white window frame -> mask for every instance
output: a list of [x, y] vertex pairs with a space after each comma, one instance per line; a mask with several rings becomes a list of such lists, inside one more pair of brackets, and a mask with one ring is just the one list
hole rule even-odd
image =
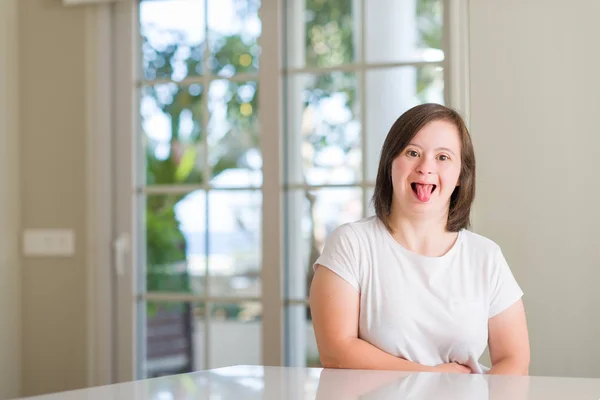
[[85, 63], [86, 79], [85, 99], [86, 103], [86, 197], [87, 241], [86, 246], [87, 288], [87, 380], [88, 386], [106, 385], [115, 382], [113, 374], [112, 268], [113, 264], [111, 247], [112, 233], [112, 119], [112, 84], [111, 5], [103, 5], [88, 6], [86, 13], [86, 59]]
[[[130, 80], [134, 73], [134, 39], [136, 23], [135, 0], [126, 0], [111, 4], [88, 5], [86, 25], [86, 76], [87, 144], [86, 148], [88, 241], [87, 246], [88, 299], [88, 384], [92, 386], [134, 380], [137, 367], [135, 293], [134, 287], [135, 271], [123, 270], [120, 278], [115, 280], [115, 270], [121, 265], [135, 265], [136, 251], [124, 251], [127, 247], [114, 248], [115, 241], [123, 245], [136, 242], [133, 232], [136, 222], [133, 217], [135, 206], [133, 199], [117, 195], [130, 192], [136, 167], [131, 161], [129, 169], [114, 170], [117, 164], [126, 165], [136, 148], [131, 132], [138, 114]], [[284, 351], [284, 336], [283, 265], [282, 155], [282, 87], [283, 73], [281, 64], [283, 0], [262, 0], [261, 19], [268, 19], [274, 23], [264, 23], [261, 37], [262, 57], [278, 62], [261, 63], [260, 75], [278, 79], [260, 79], [259, 101], [262, 109], [279, 110], [260, 120], [261, 132], [269, 139], [261, 141], [263, 160], [263, 194], [280, 192], [280, 196], [263, 196], [263, 211], [262, 292], [263, 303], [262, 318], [263, 365], [283, 365]], [[469, 0], [445, 0], [444, 36], [446, 55], [444, 63], [446, 104], [460, 111], [469, 124], [469, 89], [468, 18]], [[116, 144], [113, 138], [124, 134], [131, 139]], [[120, 38], [122, 45], [115, 47], [115, 38]], [[116, 296], [117, 293], [130, 293], [132, 296]], [[118, 308], [118, 320], [113, 319]], [[124, 232], [131, 236], [119, 236]]]

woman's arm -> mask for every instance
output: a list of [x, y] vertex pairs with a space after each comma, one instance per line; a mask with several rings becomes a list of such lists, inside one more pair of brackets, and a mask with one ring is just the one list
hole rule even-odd
[[488, 324], [489, 337], [488, 342], [492, 367], [487, 374], [518, 375], [529, 375], [530, 350], [527, 325], [524, 307], [521, 299], [509, 308], [489, 319]]
[[319, 265], [312, 282], [310, 294], [310, 306], [321, 363], [326, 368], [391, 370], [435, 372], [454, 372], [471, 373], [470, 369], [458, 364], [445, 364], [435, 367], [429, 367], [388, 354], [367, 342], [358, 338], [359, 312], [359, 293], [349, 284], [332, 271]]

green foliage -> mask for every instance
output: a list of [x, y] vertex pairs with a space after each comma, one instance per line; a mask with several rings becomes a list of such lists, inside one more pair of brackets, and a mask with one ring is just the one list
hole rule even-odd
[[[146, 184], [198, 184], [204, 182], [203, 161], [199, 145], [202, 141], [201, 122], [206, 117], [203, 104], [204, 88], [194, 88], [173, 83], [144, 88], [144, 93], [152, 97], [161, 111], [169, 117], [171, 125], [168, 156], [162, 159], [155, 156], [156, 144], [146, 137]], [[147, 291], [162, 291], [185, 292], [190, 290], [189, 279], [185, 271], [186, 243], [175, 215], [174, 206], [184, 197], [180, 195], [148, 196], [146, 209]], [[254, 82], [244, 83], [230, 83], [224, 100], [227, 104], [229, 128], [222, 137], [213, 142], [209, 156], [213, 177], [227, 169], [243, 166], [242, 157], [249, 147], [258, 147], [257, 120], [257, 88]], [[256, 67], [257, 45], [247, 46], [238, 35], [219, 39], [211, 45], [216, 52], [211, 60], [211, 70], [216, 74], [233, 69], [239, 73], [247, 72]], [[177, 39], [175, 43], [162, 49], [153, 48], [147, 38], [143, 36], [143, 47], [146, 58], [145, 73], [147, 79], [172, 78], [180, 49], [188, 46], [180, 32], [170, 32], [171, 37]], [[186, 71], [196, 74], [202, 71], [202, 57], [204, 42], [190, 47], [190, 56], [186, 61]], [[191, 135], [182, 138], [181, 131], [182, 112], [190, 112], [194, 123]]]
[[441, 0], [417, 0], [417, 26], [419, 34], [419, 40], [418, 44], [422, 47], [438, 49], [442, 49], [443, 3]]
[[[417, 27], [419, 35], [418, 45], [424, 48], [442, 49], [443, 3], [441, 0], [417, 0]], [[421, 68], [417, 70], [417, 95], [422, 103], [426, 101], [423, 95], [424, 90], [430, 86], [435, 81], [435, 73], [433, 69], [429, 68]]]
[[[185, 260], [186, 244], [185, 238], [179, 228], [173, 209], [180, 196], [166, 195], [162, 196], [152, 196], [147, 199], [146, 221], [147, 253], [148, 264], [147, 283], [147, 289], [153, 291], [189, 291], [189, 283], [185, 276], [185, 268], [181, 271], [176, 271], [177, 264]], [[179, 269], [182, 269], [180, 264]]]
[[[353, 2], [348, 0], [306, 0], [306, 15], [305, 62], [306, 66], [328, 67], [352, 63], [355, 59], [355, 53], [353, 12], [358, 11], [352, 9]], [[321, 101], [335, 95], [343, 94], [345, 106], [356, 114], [357, 82], [355, 73], [345, 72], [334, 72], [316, 76], [312, 80], [307, 86], [305, 102], [305, 107], [311, 104], [316, 106]], [[338, 146], [346, 153], [354, 147], [344, 139], [345, 126], [337, 124], [330, 124], [324, 129], [313, 133], [306, 139], [317, 152], [333, 145]]]
[[257, 71], [258, 67], [258, 60], [259, 48], [257, 44], [248, 45], [243, 41], [241, 36], [235, 35], [221, 38], [213, 45], [218, 49], [210, 59], [211, 71], [215, 74], [222, 74], [226, 72], [241, 74], [252, 73]]
[[354, 27], [352, 13], [352, 0], [306, 0], [306, 64], [312, 66], [325, 67], [353, 62], [355, 52], [353, 38]]

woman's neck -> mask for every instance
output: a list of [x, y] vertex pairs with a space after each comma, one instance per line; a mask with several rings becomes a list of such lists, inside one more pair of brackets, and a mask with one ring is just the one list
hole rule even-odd
[[433, 257], [438, 257], [447, 253], [453, 247], [458, 235], [456, 232], [447, 232], [447, 225], [448, 213], [436, 215], [406, 215], [401, 212], [396, 212], [392, 211], [389, 218], [389, 223], [392, 230], [392, 235], [397, 242], [410, 251], [426, 256]]

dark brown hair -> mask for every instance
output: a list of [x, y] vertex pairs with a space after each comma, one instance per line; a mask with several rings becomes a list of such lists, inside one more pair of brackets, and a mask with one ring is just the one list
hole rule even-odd
[[448, 231], [455, 232], [470, 226], [470, 213], [475, 194], [475, 156], [470, 135], [463, 119], [457, 111], [442, 105], [429, 103], [416, 106], [403, 113], [395, 122], [388, 133], [382, 148], [374, 193], [372, 200], [377, 217], [384, 223], [388, 230], [392, 231], [389, 220], [393, 196], [393, 189], [391, 175], [392, 162], [407, 146], [421, 129], [430, 122], [439, 120], [448, 121], [456, 126], [460, 137], [461, 145], [461, 170], [459, 178], [459, 185], [455, 189], [450, 198], [449, 213], [446, 227]]

